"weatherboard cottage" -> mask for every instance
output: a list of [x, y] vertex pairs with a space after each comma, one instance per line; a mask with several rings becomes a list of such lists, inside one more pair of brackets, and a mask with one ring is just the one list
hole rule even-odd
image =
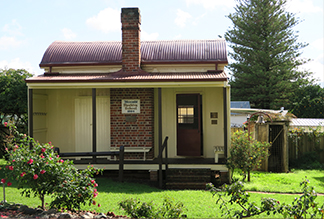
[[[217, 175], [226, 176], [225, 158], [228, 153], [230, 142], [230, 89], [224, 68], [227, 64], [226, 44], [224, 39], [201, 40], [140, 41], [140, 32], [141, 16], [138, 8], [122, 8], [121, 18], [122, 26], [122, 42], [69, 42], [55, 41], [46, 50], [40, 64], [45, 73], [26, 80], [29, 93], [29, 134], [41, 142], [51, 142], [63, 152], [94, 152], [117, 151], [121, 145], [125, 147], [125, 171], [143, 171], [148, 173], [153, 181], [159, 168], [158, 155], [163, 142], [167, 139], [167, 160], [169, 170], [178, 169], [176, 175], [184, 174], [188, 178], [190, 174], [206, 172], [208, 182]], [[94, 157], [78, 157], [73, 161], [77, 167], [82, 168], [90, 163], [108, 170], [118, 170], [118, 156], [96, 156]], [[188, 187], [198, 185], [202, 181], [187, 183]]]

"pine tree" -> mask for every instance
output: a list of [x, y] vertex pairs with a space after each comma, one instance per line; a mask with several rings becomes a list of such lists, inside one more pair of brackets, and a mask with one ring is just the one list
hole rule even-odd
[[283, 106], [287, 106], [295, 90], [303, 85], [312, 83], [308, 78], [311, 73], [297, 68], [309, 60], [300, 59], [301, 51], [307, 44], [297, 42], [298, 34], [293, 28], [299, 23], [294, 14], [285, 11], [286, 4], [286, 0], [239, 0], [234, 12], [227, 17], [233, 22], [233, 28], [225, 33], [225, 37], [232, 49], [229, 56], [236, 61], [229, 65], [231, 73], [232, 100], [249, 100], [252, 107], [267, 109], [278, 109]]

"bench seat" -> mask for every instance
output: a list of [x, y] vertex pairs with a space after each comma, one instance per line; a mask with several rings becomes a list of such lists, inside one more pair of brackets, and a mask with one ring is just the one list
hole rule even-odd
[[[146, 153], [150, 151], [152, 147], [130, 147], [124, 146], [124, 152], [134, 152], [139, 153], [143, 152], [144, 154], [143, 160], [145, 161], [146, 159]], [[119, 151], [119, 147], [110, 147], [110, 151], [114, 152], [115, 151]], [[116, 160], [116, 157], [115, 158]]]

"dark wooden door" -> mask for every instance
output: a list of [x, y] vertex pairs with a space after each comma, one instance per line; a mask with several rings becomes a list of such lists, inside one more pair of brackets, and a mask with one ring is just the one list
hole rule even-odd
[[182, 156], [202, 156], [202, 141], [201, 118], [201, 98], [200, 94], [178, 94], [177, 97], [177, 155]]

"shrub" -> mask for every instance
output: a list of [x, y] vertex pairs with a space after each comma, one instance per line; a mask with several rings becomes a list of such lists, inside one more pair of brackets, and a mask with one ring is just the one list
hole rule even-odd
[[10, 128], [10, 134], [7, 140], [7, 146], [6, 150], [9, 156], [8, 164], [4, 171], [6, 177], [1, 180], [3, 182], [7, 182], [7, 186], [11, 185], [10, 180], [17, 180], [18, 185], [18, 189], [22, 189], [22, 195], [28, 197], [32, 194], [36, 197], [40, 198], [43, 210], [45, 207], [44, 199], [46, 195], [52, 196], [53, 200], [50, 205], [52, 207], [72, 209], [75, 208], [80, 209], [81, 205], [86, 203], [90, 204], [94, 203], [94, 199], [98, 194], [96, 187], [99, 186], [92, 177], [101, 170], [90, 168], [80, 171], [79, 171], [73, 166], [73, 162], [68, 160], [64, 161], [53, 151], [53, 146], [51, 143], [41, 144], [37, 142], [32, 138], [16, 131], [15, 126], [11, 125]]
[[182, 202], [180, 202], [174, 203], [169, 197], [165, 197], [164, 201], [161, 207], [159, 208], [155, 207], [152, 202], [146, 203], [136, 199], [127, 199], [119, 203], [120, 208], [121, 208], [129, 215], [133, 218], [180, 218], [181, 214], [184, 210], [184, 206]]
[[[305, 217], [310, 214], [311, 218], [318, 216], [323, 219], [324, 215], [324, 204], [321, 205], [315, 201], [317, 195], [313, 187], [309, 186], [309, 182], [306, 178], [300, 184], [302, 188], [302, 194], [299, 198], [295, 198], [295, 199], [291, 205], [283, 203], [281, 205], [279, 201], [271, 198], [262, 198], [261, 202], [259, 206], [254, 202], [249, 201], [250, 196], [248, 192], [244, 189], [243, 183], [239, 181], [230, 185], [224, 185], [220, 190], [212, 185], [214, 184], [208, 184], [207, 188], [212, 192], [213, 196], [218, 196], [216, 203], [220, 203], [220, 207], [224, 216], [232, 218], [240, 218], [251, 217], [265, 213], [268, 215], [273, 214], [280, 214], [284, 216], [284, 218], [307, 218]], [[237, 205], [240, 207], [240, 211], [233, 208], [228, 207], [228, 204], [233, 205]]]
[[248, 173], [248, 181], [250, 181], [250, 171], [261, 166], [261, 161], [269, 156], [268, 151], [271, 145], [270, 143], [257, 141], [251, 138], [246, 131], [237, 131], [232, 134], [231, 140], [231, 144], [230, 153], [226, 164], [229, 169], [231, 169], [232, 176], [231, 177], [233, 181], [233, 173], [235, 168], [242, 170], [243, 176], [243, 182], [245, 179]]
[[289, 162], [289, 164], [290, 168], [303, 169], [323, 169], [324, 167], [324, 163], [323, 165], [320, 161], [320, 153], [319, 153], [315, 151], [309, 151], [311, 152], [306, 152], [297, 159], [291, 159]]

